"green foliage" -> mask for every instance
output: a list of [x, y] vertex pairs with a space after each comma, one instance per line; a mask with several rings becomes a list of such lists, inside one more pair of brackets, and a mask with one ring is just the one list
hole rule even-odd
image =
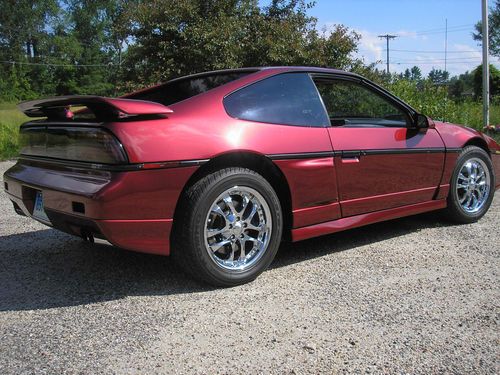
[[[494, 97], [500, 95], [500, 71], [494, 66], [490, 64], [489, 67], [489, 81], [490, 97]], [[482, 86], [483, 88], [482, 79], [483, 75], [482, 64], [473, 71], [473, 81], [474, 93], [476, 98], [482, 98]]]
[[339, 24], [330, 32], [318, 32], [315, 19], [307, 15], [307, 9], [313, 5], [302, 0], [276, 0], [266, 7], [260, 7], [255, 0], [226, 1], [222, 0], [207, 1], [203, 0], [178, 1], [170, 0], [141, 1], [128, 9], [129, 22], [133, 25], [132, 34], [135, 42], [128, 48], [125, 59], [126, 80], [130, 82], [137, 81], [144, 83], [163, 81], [169, 78], [201, 71], [248, 66], [287, 65], [333, 66], [343, 69], [353, 68], [358, 62], [350, 56], [356, 49], [360, 36]]
[[438, 69], [432, 68], [428, 75], [428, 79], [433, 83], [439, 85], [441, 85], [446, 84], [449, 78], [449, 72]]
[[[444, 86], [436, 86], [429, 80], [425, 80], [419, 83], [401, 79], [386, 85], [386, 88], [394, 94], [402, 99], [420, 112], [437, 120], [450, 122], [470, 126], [480, 130], [482, 129], [482, 103], [471, 99], [468, 99], [458, 102], [448, 99], [447, 90]], [[500, 103], [492, 103], [490, 114], [490, 124], [500, 124]]]
[[[488, 16], [489, 45], [490, 53], [494, 56], [500, 57], [500, 0], [496, 0], [494, 5], [490, 9], [489, 18]], [[480, 20], [475, 26], [476, 31], [473, 35], [474, 40], [482, 41], [482, 23]]]
[[0, 160], [2, 160], [14, 157], [18, 155], [19, 149], [18, 136], [20, 123], [27, 121], [28, 117], [18, 110], [14, 103], [0, 103]]
[[467, 72], [451, 78], [449, 82], [449, 94], [451, 98], [457, 101], [462, 101], [466, 96], [472, 97], [473, 93], [474, 84], [473, 73]]
[[118, 19], [123, 12], [122, 7], [126, 0], [105, 0], [97, 2], [92, 0], [79, 1], [75, 0], [60, 0], [26, 1], [0, 0], [0, 77], [0, 100], [19, 100], [42, 96], [70, 94], [112, 94], [115, 89], [114, 81], [118, 79], [118, 69], [110, 69], [108, 64], [113, 63], [121, 48], [123, 36]]

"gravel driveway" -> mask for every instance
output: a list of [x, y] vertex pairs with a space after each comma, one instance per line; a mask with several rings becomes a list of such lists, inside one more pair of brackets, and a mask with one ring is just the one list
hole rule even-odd
[[[499, 317], [500, 193], [495, 199], [489, 213], [477, 224], [457, 226], [442, 222], [435, 213], [392, 221], [281, 247], [273, 266], [251, 284], [229, 289], [215, 289], [198, 284], [182, 275], [168, 258], [133, 253], [102, 245], [93, 246], [15, 214], [2, 189], [0, 197], [0, 374], [113, 373], [277, 374], [388, 373], [496, 373], [500, 372]], [[0, 166], [1, 174], [13, 163], [3, 162]]]

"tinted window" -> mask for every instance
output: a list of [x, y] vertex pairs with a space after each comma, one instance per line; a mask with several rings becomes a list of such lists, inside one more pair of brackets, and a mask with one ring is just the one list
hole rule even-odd
[[307, 73], [287, 73], [268, 78], [241, 89], [231, 94], [224, 99], [224, 103], [226, 110], [230, 116], [240, 119], [261, 122], [290, 125], [319, 127], [328, 125], [328, 120], [317, 91], [311, 79]]
[[200, 77], [188, 78], [176, 80], [164, 84], [147, 91], [125, 96], [130, 99], [137, 99], [156, 102], [165, 105], [169, 105], [173, 104], [218, 87], [249, 74], [253, 72], [246, 71], [244, 72], [218, 73]]
[[380, 126], [405, 127], [407, 124], [407, 116], [405, 112], [388, 99], [371, 90], [366, 87], [354, 82], [342, 80], [316, 80], [315, 82], [321, 95], [329, 116], [332, 126]]

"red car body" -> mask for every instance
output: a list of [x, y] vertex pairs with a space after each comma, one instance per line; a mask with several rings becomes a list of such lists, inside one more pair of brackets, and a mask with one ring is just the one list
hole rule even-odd
[[[170, 235], [176, 216], [176, 208], [183, 191], [207, 170], [219, 165], [256, 165], [264, 176], [273, 174], [272, 186], [277, 190], [285, 212], [286, 232], [295, 241], [403, 216], [444, 208], [450, 188], [450, 179], [459, 151], [467, 145], [478, 145], [491, 155], [496, 175], [500, 177], [500, 147], [494, 140], [475, 130], [447, 123], [429, 121], [428, 129], [414, 129], [399, 127], [377, 128], [307, 127], [262, 123], [233, 118], [226, 111], [223, 101], [226, 96], [241, 88], [274, 75], [292, 72], [346, 76], [363, 79], [355, 75], [330, 69], [296, 67], [256, 68], [243, 77], [166, 107], [149, 102], [136, 102], [119, 99], [106, 99], [105, 106], [112, 106], [128, 115], [141, 114], [128, 120], [118, 119], [93, 125], [105, 129], [119, 140], [128, 158], [126, 165], [104, 166], [21, 155], [18, 163], [4, 174], [5, 190], [19, 213], [32, 217], [37, 190], [43, 194], [45, 211], [53, 227], [76, 235], [101, 237], [122, 248], [149, 253], [168, 255], [170, 251]], [[37, 104], [33, 102], [24, 110], [36, 116]], [[145, 115], [158, 113], [162, 115], [152, 118]], [[77, 103], [85, 102], [82, 96]]]

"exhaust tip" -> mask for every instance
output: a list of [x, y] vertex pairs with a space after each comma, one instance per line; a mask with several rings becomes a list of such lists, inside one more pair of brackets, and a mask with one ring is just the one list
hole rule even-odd
[[94, 236], [92, 232], [93, 231], [87, 230], [89, 229], [82, 228], [81, 231], [81, 236], [85, 242], [94, 243]]
[[12, 201], [14, 209], [16, 213], [22, 216], [26, 216], [26, 215], [22, 210], [17, 203]]

